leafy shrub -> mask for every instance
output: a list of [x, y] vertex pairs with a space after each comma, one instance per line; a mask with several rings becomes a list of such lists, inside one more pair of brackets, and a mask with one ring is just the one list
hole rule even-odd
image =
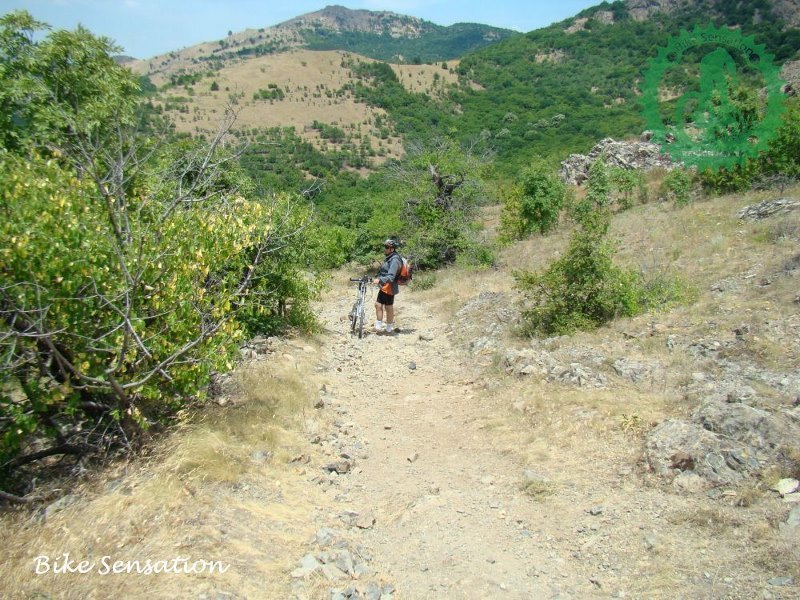
[[166, 418], [185, 403], [201, 396], [212, 370], [227, 370], [247, 329], [274, 330], [287, 323], [313, 327], [310, 302], [321, 285], [313, 274], [316, 250], [324, 246], [324, 237], [306, 238], [313, 211], [307, 200], [293, 193], [254, 195], [254, 185], [237, 163], [239, 154], [220, 145], [236, 117], [227, 112], [217, 138], [209, 143], [162, 139], [144, 129], [138, 129], [136, 77], [113, 61], [111, 43], [80, 28], [75, 32], [55, 32], [42, 42], [34, 42], [37, 25], [25, 12], [0, 18], [0, 57], [26, 57], [12, 69], [0, 69], [0, 105], [16, 118], [0, 120], [0, 315], [0, 480], [9, 481], [18, 468], [51, 455], [87, 456], [116, 444], [130, 445], [151, 423]]
[[571, 216], [578, 223], [582, 223], [587, 219], [594, 219], [598, 212], [607, 213], [611, 201], [612, 185], [608, 169], [602, 156], [592, 164], [589, 173], [585, 196], [571, 205]]
[[560, 335], [573, 333], [577, 330], [593, 329], [617, 317], [634, 315], [642, 309], [642, 294], [636, 274], [613, 266], [614, 244], [607, 239], [608, 219], [595, 211], [594, 216], [584, 215], [582, 225], [573, 234], [565, 254], [548, 267], [543, 273], [520, 272], [516, 274], [517, 286], [526, 296], [525, 307], [522, 312], [523, 332], [530, 335]]
[[620, 210], [627, 210], [633, 206], [634, 194], [635, 191], [641, 191], [644, 185], [644, 177], [642, 172], [638, 170], [626, 169], [615, 167], [610, 169], [610, 179], [614, 189], [617, 193], [617, 203]]
[[659, 308], [691, 299], [691, 290], [679, 280], [660, 274], [655, 277], [647, 278], [637, 272], [620, 268], [612, 264], [617, 247], [608, 237], [610, 218], [609, 198], [611, 187], [608, 173], [602, 160], [597, 160], [591, 169], [586, 197], [576, 204], [577, 227], [573, 233], [565, 253], [541, 273], [520, 271], [515, 274], [517, 286], [525, 296], [522, 314], [522, 332], [529, 335], [556, 335], [569, 334], [578, 330], [593, 329], [615, 318], [635, 315], [649, 308]]
[[557, 225], [560, 211], [564, 203], [565, 195], [565, 187], [556, 173], [552, 172], [545, 164], [539, 162], [523, 170], [516, 188], [505, 194], [503, 210], [501, 214], [501, 238], [506, 240], [523, 239], [535, 231], [543, 234], [551, 230]]
[[668, 199], [674, 200], [676, 204], [680, 206], [688, 204], [691, 198], [692, 182], [692, 175], [686, 170], [679, 168], [675, 168], [666, 175], [661, 185], [660, 193]]
[[433, 268], [453, 263], [461, 252], [470, 252], [481, 261], [486, 259], [487, 253], [476, 251], [481, 243], [473, 226], [476, 210], [484, 196], [483, 174], [488, 164], [488, 157], [477, 155], [449, 138], [439, 138], [430, 143], [411, 146], [404, 162], [391, 165], [390, 177], [402, 199], [401, 220], [399, 234], [406, 240], [406, 251], [420, 268]]
[[700, 182], [704, 190], [718, 194], [748, 190], [756, 182], [773, 174], [793, 178], [800, 176], [800, 99], [793, 97], [786, 100], [786, 110], [783, 114], [781, 125], [770, 142], [767, 151], [762, 153], [757, 159], [749, 159], [742, 164], [737, 164], [730, 168], [707, 169], [700, 174]]
[[420, 291], [431, 289], [437, 284], [437, 276], [435, 272], [429, 272], [431, 271], [415, 274], [411, 284], [412, 289]]

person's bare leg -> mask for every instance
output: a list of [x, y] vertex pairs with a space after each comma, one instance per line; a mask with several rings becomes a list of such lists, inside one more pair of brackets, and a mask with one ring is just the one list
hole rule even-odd
[[385, 307], [386, 315], [386, 331], [390, 333], [393, 331], [394, 317], [394, 309], [393, 305], [388, 305]]
[[376, 318], [375, 329], [377, 331], [382, 331], [385, 327], [383, 323], [384, 309], [384, 305], [380, 303], [376, 302], [375, 305]]

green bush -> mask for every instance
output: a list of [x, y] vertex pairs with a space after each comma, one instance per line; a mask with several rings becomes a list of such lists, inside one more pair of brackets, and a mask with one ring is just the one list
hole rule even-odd
[[418, 274], [414, 274], [414, 277], [411, 283], [412, 289], [420, 291], [431, 289], [437, 284], [437, 276], [435, 272], [429, 272], [423, 272]]
[[636, 190], [641, 190], [644, 184], [644, 177], [641, 171], [615, 167], [610, 169], [610, 179], [613, 187], [617, 194], [617, 203], [620, 210], [627, 210], [633, 206], [634, 194]]
[[757, 159], [749, 159], [730, 168], [706, 169], [699, 175], [700, 183], [707, 192], [718, 194], [748, 190], [757, 182], [775, 175], [791, 179], [800, 177], [800, 99], [793, 97], [786, 99], [786, 110], [783, 114], [781, 124], [770, 143], [766, 152], [761, 153]]
[[412, 145], [403, 163], [393, 164], [388, 178], [395, 186], [395, 193], [401, 197], [401, 220], [399, 232], [406, 242], [405, 251], [420, 268], [434, 268], [455, 262], [460, 253], [469, 252], [480, 261], [486, 260], [487, 253], [476, 249], [482, 244], [473, 225], [478, 207], [485, 197], [484, 174], [488, 166], [488, 160], [448, 138], [439, 138], [429, 143]]
[[593, 329], [617, 317], [634, 315], [641, 311], [643, 299], [637, 275], [633, 272], [621, 269], [612, 264], [616, 246], [607, 239], [608, 218], [595, 211], [594, 216], [584, 215], [582, 225], [573, 234], [565, 254], [542, 273], [518, 272], [516, 276], [517, 285], [526, 297], [522, 316], [524, 333], [530, 335], [559, 335], [570, 334], [578, 330]]
[[688, 204], [691, 199], [692, 183], [692, 176], [690, 172], [680, 168], [675, 168], [669, 172], [662, 182], [660, 189], [660, 194], [669, 200], [673, 200], [677, 205], [682, 206]]
[[611, 182], [603, 160], [597, 160], [590, 171], [586, 197], [576, 205], [575, 213], [578, 224], [563, 255], [541, 273], [521, 271], [515, 274], [517, 286], [525, 296], [522, 313], [522, 332], [528, 335], [561, 335], [598, 327], [618, 317], [632, 316], [650, 308], [660, 308], [691, 299], [692, 293], [684, 283], [663, 274], [648, 278], [634, 271], [620, 268], [612, 264], [617, 246], [609, 239]]
[[507, 241], [523, 239], [536, 231], [542, 234], [546, 233], [557, 225], [560, 212], [565, 200], [565, 187], [556, 173], [543, 163], [537, 162], [523, 171], [520, 177], [516, 188], [505, 193], [501, 219], [500, 235], [502, 240]]
[[129, 447], [151, 423], [167, 418], [187, 403], [202, 396], [211, 372], [231, 369], [239, 341], [249, 332], [275, 330], [286, 324], [314, 327], [310, 304], [321, 284], [314, 273], [326, 244], [325, 234], [313, 233], [311, 204], [300, 195], [283, 193], [255, 196], [255, 186], [237, 164], [239, 153], [218, 143], [230, 130], [235, 115], [226, 114], [218, 138], [210, 143], [160, 138], [145, 129], [138, 129], [136, 77], [111, 59], [112, 45], [80, 28], [75, 32], [56, 31], [41, 42], [34, 41], [36, 25], [25, 13], [0, 18], [0, 57], [26, 57], [11, 69], [0, 68], [0, 102], [15, 118], [0, 120], [0, 362], [0, 483], [18, 479], [16, 469], [48, 455], [86, 456], [122, 443]]
[[598, 212], [607, 213], [611, 202], [612, 186], [608, 168], [603, 157], [599, 157], [591, 166], [586, 188], [586, 195], [582, 198], [571, 204], [571, 216], [578, 223], [583, 223], [585, 219], [593, 220]]

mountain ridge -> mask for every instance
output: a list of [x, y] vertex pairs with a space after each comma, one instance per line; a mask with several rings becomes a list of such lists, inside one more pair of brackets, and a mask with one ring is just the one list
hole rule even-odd
[[[225, 61], [304, 48], [320, 50], [341, 50], [357, 52], [370, 58], [400, 63], [411, 62], [409, 58], [417, 63], [455, 59], [467, 52], [517, 34], [511, 30], [475, 23], [456, 23], [446, 27], [420, 18], [388, 11], [374, 11], [363, 9], [351, 9], [338, 5], [330, 5], [318, 11], [303, 14], [269, 27], [247, 29], [237, 32], [230, 31], [224, 39], [204, 42], [145, 59], [138, 59], [131, 64], [135, 72], [151, 75], [159, 73], [171, 74], [183, 69], [187, 72], [197, 71], [203, 63]], [[382, 51], [380, 45], [391, 44], [388, 50]]]
[[[402, 44], [428, 42], [443, 32], [451, 36], [460, 26], [443, 27], [419, 19], [386, 11], [355, 11], [336, 5], [293, 18], [266, 30], [247, 30], [222, 41], [156, 61], [133, 63], [134, 71], [151, 76], [164, 95], [176, 93], [185, 98], [176, 115], [184, 132], [199, 133], [215, 115], [207, 90], [216, 82], [222, 89], [255, 98], [240, 103], [259, 107], [266, 120], [256, 115], [244, 124], [249, 127], [291, 126], [323, 152], [331, 145], [318, 137], [314, 120], [351, 131], [356, 147], [368, 135], [367, 163], [375, 167], [383, 161], [374, 155], [398, 157], [405, 141], [448, 132], [464, 141], [481, 137], [489, 140], [511, 173], [526, 163], [532, 154], [559, 161], [574, 152], [585, 152], [601, 138], [638, 136], [645, 127], [639, 100], [639, 80], [658, 47], [682, 30], [705, 24], [738, 29], [746, 36], [752, 35], [783, 63], [791, 63], [800, 45], [800, 31], [791, 25], [800, 15], [800, 0], [761, 0], [753, 4], [728, 0], [629, 0], [598, 4], [560, 22], [523, 34], [513, 34], [463, 54], [462, 60], [425, 60]], [[394, 77], [360, 74], [344, 65], [363, 61], [380, 60], [393, 63]], [[269, 86], [283, 89], [284, 94], [270, 95], [268, 107], [253, 96]], [[312, 52], [318, 50], [338, 52], [321, 65]], [[302, 74], [305, 65], [315, 65], [316, 81]], [[230, 69], [251, 72], [248, 80], [240, 80]], [[217, 112], [229, 93], [216, 92]], [[259, 61], [258, 67], [240, 68], [253, 58]], [[488, 29], [476, 32], [483, 39], [494, 30]], [[342, 101], [347, 103], [349, 117], [344, 116]]]

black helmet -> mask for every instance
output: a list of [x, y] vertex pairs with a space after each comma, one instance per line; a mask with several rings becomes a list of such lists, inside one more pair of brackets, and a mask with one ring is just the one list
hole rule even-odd
[[384, 247], [389, 246], [393, 247], [394, 248], [398, 248], [399, 246], [398, 241], [392, 238], [387, 238], [383, 243]]

